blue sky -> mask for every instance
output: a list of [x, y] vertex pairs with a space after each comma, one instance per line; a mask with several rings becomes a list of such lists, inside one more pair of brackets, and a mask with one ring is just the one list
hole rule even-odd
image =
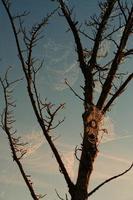
[[[66, 103], [64, 111], [58, 117], [66, 117], [65, 123], [54, 132], [55, 136], [60, 136], [56, 143], [73, 180], [75, 180], [76, 175], [77, 163], [73, 155], [75, 146], [81, 144], [82, 123], [81, 118], [83, 110], [82, 104], [71, 92], [64, 83], [65, 77], [73, 87], [81, 94], [83, 93], [79, 86], [83, 84], [82, 76], [78, 67], [77, 59], [75, 50], [75, 46], [71, 32], [66, 33], [67, 25], [65, 21], [62, 17], [54, 16], [50, 21], [48, 26], [44, 33], [44, 37], [35, 50], [34, 55], [40, 59], [44, 59], [44, 67], [38, 77], [38, 84], [39, 90], [43, 96], [54, 103]], [[55, 188], [63, 197], [67, 189], [62, 176], [59, 172], [58, 167], [48, 146], [39, 129], [32, 111], [30, 103], [27, 94], [24, 82], [23, 81], [14, 88], [14, 98], [17, 102], [17, 106], [15, 112], [16, 123], [14, 125], [18, 131], [18, 135], [22, 136], [23, 140], [29, 142], [28, 152], [27, 156], [22, 160], [27, 173], [31, 175], [37, 192], [48, 195], [43, 199], [53, 200], [58, 198], [55, 193]], [[133, 116], [132, 104], [133, 100], [133, 95], [132, 91], [133, 83], [130, 83], [125, 93], [119, 98], [111, 109], [111, 113], [107, 115], [104, 122], [104, 126], [108, 129], [108, 134], [104, 137], [102, 142], [99, 146], [99, 155], [94, 166], [94, 171], [91, 183], [91, 188], [109, 177], [118, 173], [128, 168], [133, 159], [132, 153], [133, 149], [132, 147], [133, 139], [132, 134], [133, 130], [133, 126], [132, 122]], [[1, 130], [0, 139], [0, 171], [0, 200], [30, 200], [31, 198], [16, 166], [12, 159], [7, 139]], [[1, 57], [0, 77], [9, 65], [13, 66], [10, 74], [10, 78], [14, 79], [22, 76], [20, 65], [16, 53], [16, 48], [14, 44], [14, 40], [6, 14], [0, 2], [0, 25], [1, 29], [0, 46]], [[122, 198], [120, 200], [132, 200], [133, 195], [132, 191], [133, 185], [133, 170], [126, 175], [108, 184], [91, 197], [90, 200], [109, 200]], [[30, 10], [30, 15], [25, 21], [28, 28], [33, 23], [37, 22], [50, 11], [57, 6], [56, 3], [46, 0], [21, 0], [17, 1], [13, 0], [12, 9], [15, 12], [20, 12], [24, 10]], [[98, 12], [97, 0], [89, 1], [71, 0], [71, 4], [75, 6], [76, 17], [82, 22], [91, 15]], [[133, 61], [131, 58], [128, 64], [123, 64], [130, 71]], [[84, 40], [85, 47], [91, 45]], [[0, 90], [0, 97], [2, 100], [2, 93]], [[97, 95], [99, 90], [97, 85]], [[2, 111], [3, 102], [0, 109]]]

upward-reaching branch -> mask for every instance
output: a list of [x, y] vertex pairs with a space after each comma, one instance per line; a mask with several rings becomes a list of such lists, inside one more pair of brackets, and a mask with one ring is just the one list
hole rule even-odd
[[131, 73], [121, 86], [119, 88], [116, 92], [111, 98], [108, 102], [103, 109], [103, 113], [105, 113], [109, 108], [117, 97], [122, 93], [128, 84], [133, 78], [133, 73]]
[[13, 135], [17, 132], [12, 130], [13, 127], [12, 126], [14, 122], [13, 115], [13, 110], [11, 109], [14, 109], [15, 105], [13, 101], [11, 101], [12, 85], [19, 80], [11, 82], [9, 82], [7, 78], [8, 69], [5, 76], [6, 77], [2, 80], [0, 77], [0, 82], [2, 86], [4, 95], [5, 107], [2, 115], [1, 116], [1, 122], [2, 122], [1, 126], [4, 131], [6, 134], [7, 135], [11, 150], [13, 159], [16, 163], [25, 182], [29, 190], [31, 195], [34, 200], [39, 200], [38, 196], [35, 192], [31, 181], [29, 177], [26, 174], [22, 164], [20, 160], [25, 155], [27, 151], [24, 148], [25, 143], [20, 142], [20, 138], [18, 136], [17, 138]]
[[[5, 0], [1, 0], [7, 12], [12, 28], [16, 42], [16, 44], [20, 60], [23, 71], [24, 72], [27, 83], [27, 89], [31, 103], [32, 107], [38, 122], [47, 141], [59, 165], [60, 170], [64, 176], [65, 179], [69, 189], [69, 192], [72, 193], [74, 188], [74, 185], [71, 180], [67, 171], [60, 155], [54, 143], [53, 142], [51, 137], [47, 131], [47, 129], [45, 125], [45, 121], [44, 120], [40, 114], [40, 110], [38, 108], [38, 99], [35, 98], [39, 96], [35, 90], [34, 74], [33, 71], [34, 66], [33, 65], [34, 63], [31, 64], [32, 52], [34, 46], [33, 43], [38, 40], [38, 35], [39, 31], [41, 31], [45, 24], [47, 24], [48, 21], [50, 16], [51, 16], [56, 12], [53, 12], [45, 18], [42, 22], [43, 23], [38, 24], [37, 28], [33, 29], [33, 32], [31, 32], [31, 36], [29, 49], [27, 45], [27, 47], [28, 63], [24, 58], [22, 54], [22, 51], [17, 32], [13, 19], [12, 14], [11, 16], [10, 8], [7, 4]], [[25, 38], [25, 33], [24, 36]]]
[[78, 33], [77, 26], [76, 28], [77, 23], [73, 20], [72, 19], [71, 14], [72, 14], [70, 10], [67, 6], [63, 0], [58, 0], [58, 1], [60, 4], [62, 12], [64, 15], [64, 16], [66, 19], [73, 34], [75, 41], [75, 43], [77, 47], [78, 58], [80, 65], [80, 69], [81, 67], [82, 72], [84, 75], [85, 77], [85, 71], [86, 65], [84, 59], [83, 49], [80, 38]]
[[102, 91], [99, 98], [97, 103], [97, 107], [100, 109], [102, 108], [109, 94], [110, 90], [111, 89], [114, 78], [117, 71], [120, 63], [123, 57], [122, 55], [124, 51], [126, 45], [130, 35], [132, 33], [133, 23], [133, 7], [132, 7], [124, 29], [118, 49], [116, 53], [113, 61], [108, 74], [104, 83], [103, 88], [102, 86]]
[[58, 0], [58, 1], [60, 4], [62, 12], [64, 15], [73, 34], [75, 42], [77, 49], [78, 59], [80, 67], [85, 79], [85, 89], [84, 87], [85, 95], [85, 107], [87, 110], [87, 106], [88, 104], [91, 105], [93, 104], [92, 99], [93, 101], [93, 79], [92, 72], [87, 66], [87, 64], [85, 60], [84, 53], [81, 41], [79, 34], [79, 32], [76, 26], [77, 26], [78, 22], [75, 22], [72, 18], [72, 13], [68, 7], [63, 0]]
[[89, 66], [91, 69], [95, 68], [96, 64], [97, 55], [99, 48], [101, 42], [103, 37], [103, 33], [105, 32], [106, 26], [108, 22], [108, 20], [110, 16], [112, 13], [112, 11], [117, 0], [109, 0], [107, 3], [104, 13], [102, 17], [101, 22], [99, 22], [99, 26], [96, 34], [94, 45], [92, 51], [91, 59], [89, 61]]

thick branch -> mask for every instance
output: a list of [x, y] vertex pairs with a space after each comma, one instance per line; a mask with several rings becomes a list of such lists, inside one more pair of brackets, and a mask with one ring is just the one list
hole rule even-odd
[[77, 28], [76, 29], [76, 25], [75, 23], [72, 19], [71, 17], [71, 13], [69, 9], [63, 0], [58, 0], [60, 4], [61, 8], [62, 11], [66, 19], [73, 34], [75, 41], [76, 46], [77, 44], [77, 48], [78, 58], [80, 63], [80, 67], [82, 71], [82, 72], [84, 75], [85, 77], [85, 69], [86, 65], [84, 59], [83, 49], [80, 39]]
[[99, 25], [99, 29], [98, 27], [97, 33], [95, 39], [94, 47], [93, 47], [91, 59], [90, 58], [89, 64], [91, 68], [94, 68], [96, 64], [97, 53], [98, 53], [100, 43], [101, 43], [103, 35], [104, 32], [109, 18], [111, 14], [113, 9], [116, 2], [116, 0], [109, 0], [108, 3], [108, 5], [104, 14], [102, 18], [102, 20], [100, 24]]
[[[76, 28], [77, 23], [76, 23], [72, 20], [71, 15], [72, 14], [71, 12], [63, 0], [58, 0], [60, 4], [61, 8], [62, 11], [66, 19], [73, 34], [77, 48], [78, 59], [80, 64], [80, 67], [85, 79], [85, 89], [84, 87], [85, 95], [84, 93], [85, 97], [85, 100], [86, 104], [90, 104], [90, 105], [94, 103], [92, 103], [93, 95], [93, 81], [92, 72], [88, 67], [87, 69], [87, 65], [84, 59], [85, 59], [84, 57], [84, 53], [80, 38], [77, 27]], [[86, 107], [87, 109], [87, 106]]]
[[132, 72], [120, 87], [117, 91], [108, 102], [103, 109], [103, 113], [105, 113], [109, 108], [117, 97], [123, 92], [125, 88], [128, 84], [133, 78], [133, 74]]
[[97, 107], [100, 109], [102, 108], [105, 102], [112, 87], [112, 83], [115, 77], [115, 75], [117, 71], [122, 58], [123, 51], [127, 43], [128, 38], [132, 31], [133, 23], [133, 6], [131, 10], [126, 24], [125, 27], [120, 43], [120, 44], [114, 59], [112, 63], [111, 67], [104, 83], [101, 94], [99, 98], [97, 103]]

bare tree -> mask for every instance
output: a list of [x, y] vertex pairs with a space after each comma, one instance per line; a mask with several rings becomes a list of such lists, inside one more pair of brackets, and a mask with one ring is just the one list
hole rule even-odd
[[[93, 16], [90, 20], [85, 23], [86, 28], [85, 31], [74, 16], [73, 11], [63, 0], [56, 0], [58, 7], [44, 18], [40, 23], [33, 25], [31, 30], [27, 32], [22, 19], [26, 16], [26, 12], [20, 15], [13, 16], [10, 9], [10, 2], [6, 0], [1, 0], [9, 18], [11, 24], [22, 69], [27, 85], [27, 90], [30, 101], [38, 123], [54, 155], [59, 166], [60, 171], [63, 175], [65, 180], [72, 200], [85, 200], [105, 184], [125, 174], [132, 168], [133, 163], [128, 169], [121, 173], [106, 180], [88, 193], [88, 189], [91, 175], [93, 170], [93, 165], [98, 153], [98, 146], [100, 142], [100, 138], [101, 132], [105, 132], [104, 128], [101, 131], [101, 123], [109, 109], [114, 102], [123, 92], [133, 77], [133, 73], [125, 74], [121, 69], [121, 65], [127, 58], [132, 56], [133, 52], [132, 46], [128, 45], [132, 38], [133, 30], [133, 7], [132, 3], [128, 6], [126, 2], [118, 0], [107, 0], [98, 4], [101, 12], [99, 16]], [[75, 155], [79, 162], [79, 168], [76, 183], [73, 183], [60, 155], [51, 136], [50, 132], [61, 124], [65, 120], [58, 121], [56, 124], [56, 113], [64, 107], [64, 103], [56, 107], [52, 104], [46, 101], [43, 101], [39, 95], [36, 83], [36, 75], [43, 65], [43, 62], [40, 62], [40, 66], [36, 68], [36, 61], [33, 56], [32, 52], [41, 36], [42, 30], [46, 26], [48, 21], [57, 11], [60, 16], [65, 18], [68, 24], [68, 29], [73, 35], [80, 68], [84, 78], [83, 97], [82, 97], [66, 82], [70, 89], [82, 102], [84, 106], [84, 110], [82, 116], [84, 133], [83, 134], [81, 148], [75, 148]], [[34, 200], [42, 197], [35, 194], [34, 190], [29, 180], [22, 167], [20, 160], [26, 152], [22, 152], [24, 144], [19, 143], [19, 139], [15, 138], [12, 135], [10, 124], [14, 122], [11, 116], [10, 107], [14, 107], [14, 103], [10, 102], [8, 98], [10, 92], [9, 89], [14, 82], [8, 82], [7, 73], [1, 81], [3, 88], [5, 100], [5, 108], [1, 118], [2, 118], [2, 128], [7, 134], [9, 140], [13, 158], [16, 162], [27, 185]], [[113, 51], [109, 56], [107, 52], [103, 55], [100, 54], [101, 45], [105, 40], [111, 42]], [[95, 86], [96, 82], [99, 82], [101, 86], [101, 92], [97, 99], [95, 95]], [[89, 50], [83, 46], [81, 38], [84, 37], [92, 44]], [[122, 32], [119, 41], [114, 40], [118, 32]], [[107, 57], [104, 62], [100, 62], [99, 57]], [[87, 34], [86, 29], [92, 30], [93, 34]], [[79, 149], [81, 153], [80, 160], [77, 155]], [[19, 26], [15, 24], [15, 20], [19, 20]], [[21, 36], [20, 38], [20, 34], [23, 35], [23, 42]], [[59, 198], [61, 198], [58, 193], [57, 194]]]

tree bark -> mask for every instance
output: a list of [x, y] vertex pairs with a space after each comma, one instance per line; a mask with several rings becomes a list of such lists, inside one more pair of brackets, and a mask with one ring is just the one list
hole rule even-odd
[[82, 153], [81, 155], [77, 181], [75, 187], [75, 192], [72, 197], [72, 200], [87, 200], [88, 196], [88, 188], [91, 174], [93, 170], [93, 164], [98, 152], [97, 145], [98, 138], [97, 140], [98, 132], [98, 130], [99, 122], [96, 116], [92, 114], [94, 114], [93, 106], [91, 109], [91, 106], [89, 111], [85, 111], [83, 115], [84, 133], [83, 141], [82, 146]]

